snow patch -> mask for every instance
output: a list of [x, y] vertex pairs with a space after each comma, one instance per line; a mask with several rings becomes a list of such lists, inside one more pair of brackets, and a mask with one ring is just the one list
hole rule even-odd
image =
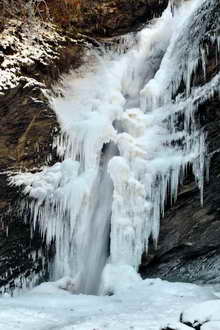
[[182, 317], [182, 321], [185, 323], [190, 323], [194, 326], [203, 324], [210, 321], [220, 321], [220, 300], [210, 300], [212, 301], [207, 301], [200, 304], [196, 304], [191, 307], [183, 312]]

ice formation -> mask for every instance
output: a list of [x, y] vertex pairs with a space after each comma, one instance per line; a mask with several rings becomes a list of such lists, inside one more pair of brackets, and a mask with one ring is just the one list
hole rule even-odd
[[[51, 267], [51, 277], [56, 280], [65, 276], [73, 278], [75, 292], [98, 293], [102, 272], [104, 268], [101, 287], [114, 267], [130, 265], [137, 271], [143, 252], [148, 250], [149, 237], [157, 245], [161, 218], [168, 197], [171, 204], [176, 200], [179, 186], [183, 180], [187, 169], [191, 166], [201, 192], [201, 204], [203, 200], [203, 192], [206, 163], [206, 134], [199, 126], [194, 116], [199, 104], [209, 98], [219, 89], [220, 75], [199, 87], [192, 88], [192, 77], [201, 61], [206, 76], [206, 51], [202, 47], [203, 38], [206, 33], [206, 27], [201, 17], [201, 10], [209, 16], [215, 1], [192, 0], [185, 2], [172, 15], [169, 7], [159, 19], [136, 35], [136, 41], [126, 53], [106, 53], [101, 56], [95, 56], [89, 72], [78, 77], [74, 74], [64, 78], [64, 98], [53, 99], [54, 108], [61, 126], [62, 134], [55, 142], [58, 152], [65, 160], [36, 174], [24, 173], [12, 177], [12, 182], [18, 185], [25, 185], [25, 193], [33, 200], [28, 202], [32, 212], [34, 227], [38, 225], [48, 245], [55, 241], [56, 251], [55, 259]], [[182, 83], [186, 85], [185, 92], [180, 92]], [[214, 44], [217, 37], [213, 34], [210, 38]]]

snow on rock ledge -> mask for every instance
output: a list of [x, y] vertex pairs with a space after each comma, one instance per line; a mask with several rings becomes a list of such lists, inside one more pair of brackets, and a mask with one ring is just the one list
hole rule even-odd
[[[29, 26], [24, 27], [22, 22], [15, 20], [11, 20], [0, 35], [0, 92], [16, 87], [18, 85], [20, 76], [31, 77], [41, 81], [47, 85], [51, 69], [50, 70], [51, 65], [59, 64], [64, 49], [73, 45], [76, 47], [77, 41], [68, 37], [61, 31], [60, 31], [51, 24], [47, 23], [43, 24], [39, 23], [37, 27]], [[53, 79], [57, 78], [58, 72], [53, 77]], [[69, 61], [68, 57], [66, 52], [66, 61]], [[63, 66], [65, 67], [65, 62], [62, 62]], [[58, 70], [59, 68], [53, 70]], [[76, 53], [72, 50], [73, 53]]]

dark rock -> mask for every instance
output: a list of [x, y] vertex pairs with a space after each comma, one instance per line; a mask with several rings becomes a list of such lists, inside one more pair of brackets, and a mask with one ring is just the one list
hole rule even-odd
[[142, 26], [141, 25], [154, 18], [159, 17], [168, 4], [168, 0], [103, 0], [87, 1], [81, 0], [81, 9], [82, 15], [74, 23], [77, 28], [83, 33], [98, 37], [110, 37], [134, 31]]
[[4, 55], [3, 52], [0, 51], [0, 66], [2, 62], [3, 64], [4, 59]]
[[[0, 124], [1, 133], [0, 140], [0, 192], [1, 196], [0, 203], [0, 287], [7, 285], [7, 289], [12, 289], [14, 285], [13, 279], [20, 277], [20, 283], [16, 283], [17, 287], [21, 286], [23, 278], [33, 278], [36, 273], [43, 272], [41, 276], [46, 275], [47, 268], [44, 259], [47, 255], [47, 251], [44, 247], [41, 239], [37, 232], [34, 232], [31, 239], [30, 225], [24, 223], [22, 216], [18, 212], [18, 205], [21, 195], [18, 189], [8, 185], [8, 170], [12, 173], [20, 170], [35, 169], [47, 163], [47, 157], [51, 154], [51, 162], [55, 161], [55, 152], [52, 148], [53, 134], [54, 130], [57, 125], [56, 118], [52, 110], [50, 109], [49, 104], [42, 91], [38, 86], [34, 86], [27, 88], [24, 87], [24, 82], [21, 81], [17, 87], [0, 97], [0, 109], [2, 117]], [[40, 104], [36, 102], [36, 97]]]

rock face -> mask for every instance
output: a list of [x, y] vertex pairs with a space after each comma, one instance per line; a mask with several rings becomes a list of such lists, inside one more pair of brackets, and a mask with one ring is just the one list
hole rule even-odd
[[130, 32], [138, 28], [143, 24], [155, 17], [159, 17], [168, 4], [168, 0], [68, 0], [64, 2], [60, 2], [59, 0], [46, 0], [51, 14], [55, 19], [58, 22], [65, 26], [65, 25], [70, 24], [73, 28], [82, 33], [94, 37], [110, 37]]
[[0, 207], [1, 216], [0, 245], [0, 286], [7, 284], [12, 279], [21, 273], [26, 276], [35, 271], [39, 271], [42, 265], [41, 257], [37, 258], [35, 265], [33, 264], [31, 255], [32, 249], [41, 249], [41, 241], [37, 235], [30, 241], [30, 230], [29, 225], [25, 225], [20, 217], [16, 213], [16, 204], [19, 200], [19, 191], [11, 187], [7, 184], [7, 171], [15, 172], [23, 168], [35, 168], [42, 165], [48, 154], [52, 154], [51, 146], [52, 144], [52, 134], [53, 130], [56, 125], [56, 119], [49, 107], [48, 101], [45, 97], [39, 84], [28, 84], [24, 77], [19, 83], [18, 86], [8, 91], [0, 97], [0, 106], [2, 117], [0, 125], [2, 133], [0, 139], [0, 149], [1, 153], [0, 162], [0, 190], [1, 194]]
[[[189, 174], [186, 179], [184, 184], [180, 189], [178, 199], [174, 206], [168, 209], [164, 218], [161, 222], [161, 228], [159, 242], [157, 251], [152, 249], [149, 256], [143, 259], [143, 264], [140, 269], [144, 277], [160, 277], [164, 279], [179, 281], [196, 281], [204, 283], [220, 282], [220, 240], [220, 178], [219, 174], [220, 154], [220, 101], [218, 93], [199, 107], [197, 117], [203, 129], [207, 132], [208, 158], [210, 165], [210, 173], [209, 180], [205, 180], [204, 203], [201, 207], [200, 200], [200, 194], [192, 176]], [[207, 20], [207, 28], [203, 40], [203, 46], [207, 47], [208, 53], [206, 60], [206, 74], [205, 80], [202, 71], [202, 67], [201, 62], [192, 83], [195, 85], [201, 85], [208, 81], [220, 71], [220, 56], [217, 42], [210, 43], [209, 38], [210, 35], [219, 35], [219, 26], [220, 4], [216, 1], [212, 11], [204, 18], [201, 13], [201, 19]]]
[[84, 32], [94, 36], [104, 37], [117, 35], [129, 32], [134, 29], [140, 27], [141, 23], [145, 23], [155, 17], [160, 15], [167, 6], [168, 0], [103, 0], [87, 1], [81, 0], [81, 10], [82, 14], [78, 24], [79, 28], [83, 30]]

